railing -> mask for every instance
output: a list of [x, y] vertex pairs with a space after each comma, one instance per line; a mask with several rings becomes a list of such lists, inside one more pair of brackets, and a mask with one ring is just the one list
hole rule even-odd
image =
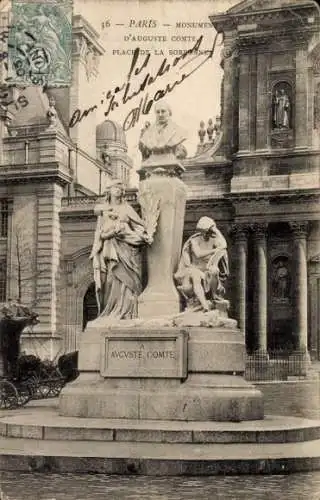
[[96, 195], [92, 196], [86, 196], [68, 197], [64, 197], [62, 200], [62, 207], [69, 207], [84, 206], [82, 205], [89, 206], [94, 205], [98, 200], [100, 197]]
[[[103, 196], [94, 195], [89, 196], [85, 196], [65, 197], [62, 200], [62, 207], [75, 207], [80, 206], [78, 207], [84, 206], [93, 207], [93, 205], [103, 200]], [[125, 198], [128, 203], [137, 203], [137, 191], [135, 188], [131, 188], [126, 191]]]
[[278, 350], [274, 351], [269, 351], [268, 354], [259, 352], [254, 352], [246, 355], [245, 378], [250, 381], [265, 381], [288, 380], [289, 377], [302, 378], [306, 377], [308, 369], [308, 364], [305, 351], [299, 351]]

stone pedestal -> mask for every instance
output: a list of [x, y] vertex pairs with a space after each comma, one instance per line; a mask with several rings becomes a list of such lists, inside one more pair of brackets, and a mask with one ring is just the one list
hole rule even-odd
[[147, 318], [180, 313], [180, 299], [173, 280], [173, 275], [177, 268], [181, 252], [183, 230], [187, 190], [179, 175], [184, 169], [173, 155], [159, 155], [159, 158], [153, 156], [141, 165], [140, 176], [146, 178], [140, 182], [140, 193], [141, 201], [145, 200], [142, 207], [146, 213], [152, 216], [152, 211], [157, 203], [160, 211], [153, 243], [148, 249], [147, 260], [148, 283], [146, 288], [139, 298], [138, 305], [138, 318]]
[[244, 337], [232, 320], [228, 320], [228, 327], [215, 328], [199, 327], [180, 328], [176, 327], [155, 327], [133, 326], [105, 329], [98, 326], [86, 337], [84, 332], [80, 349], [79, 367], [81, 372], [78, 379], [64, 388], [60, 396], [60, 414], [66, 416], [101, 418], [111, 418], [194, 421], [234, 421], [263, 419], [263, 401], [261, 392], [243, 379], [245, 346]]

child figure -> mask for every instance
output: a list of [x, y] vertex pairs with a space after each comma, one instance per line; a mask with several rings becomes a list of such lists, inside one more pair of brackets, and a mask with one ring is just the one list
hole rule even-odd
[[122, 235], [123, 235], [130, 230], [128, 222], [121, 219], [119, 214], [115, 212], [114, 208], [110, 207], [102, 212], [100, 234], [103, 241], [103, 249], [102, 254], [104, 258], [111, 260], [117, 260], [117, 253], [114, 247], [115, 239], [121, 239]]

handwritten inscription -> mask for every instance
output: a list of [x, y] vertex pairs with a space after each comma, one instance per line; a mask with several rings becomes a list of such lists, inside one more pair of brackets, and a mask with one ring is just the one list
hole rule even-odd
[[166, 359], [177, 359], [175, 351], [169, 350], [163, 350], [147, 351], [147, 352], [140, 350], [127, 351], [123, 350], [119, 351], [115, 350], [110, 352], [110, 358], [123, 359], [161, 359], [159, 360]]
[[[124, 130], [126, 131], [135, 126], [138, 122], [141, 115], [147, 115], [150, 111], [153, 104], [164, 97], [185, 81], [208, 61], [213, 57], [214, 52], [216, 45], [217, 35], [215, 36], [211, 50], [202, 50], [203, 35], [201, 35], [192, 47], [169, 61], [167, 57], [163, 58], [155, 72], [151, 71], [150, 67], [151, 53], [143, 55], [143, 51], [138, 47], [134, 50], [126, 80], [115, 86], [104, 93], [104, 99], [101, 99], [101, 104], [106, 104], [107, 108], [104, 114], [107, 117], [117, 108], [128, 103], [132, 99], [140, 95], [141, 97], [139, 105], [131, 109], [125, 119], [123, 125]], [[73, 113], [68, 127], [73, 127], [99, 106], [96, 104], [86, 110], [76, 109]], [[148, 88], [156, 82], [159, 82], [164, 75], [168, 76], [173, 72], [180, 75], [165, 85], [161, 86], [149, 96]]]

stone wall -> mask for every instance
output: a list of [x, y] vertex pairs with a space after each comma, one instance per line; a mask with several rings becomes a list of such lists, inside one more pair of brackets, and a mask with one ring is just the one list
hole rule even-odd
[[318, 373], [312, 378], [298, 380], [282, 381], [259, 382], [255, 383], [258, 389], [262, 391], [264, 398], [265, 415], [284, 415], [318, 419], [320, 416], [320, 386]]

